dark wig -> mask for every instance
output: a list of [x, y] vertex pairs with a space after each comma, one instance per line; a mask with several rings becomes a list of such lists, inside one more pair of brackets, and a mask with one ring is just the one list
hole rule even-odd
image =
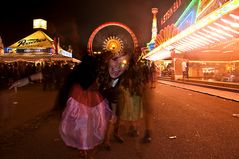
[[97, 68], [98, 70], [98, 61], [96, 57], [90, 56], [87, 53], [82, 59], [82, 60], [78, 65], [74, 67], [73, 71], [70, 73], [68, 77], [66, 77], [65, 81], [58, 94], [57, 100], [56, 100], [54, 109], [56, 110], [60, 110], [60, 111], [64, 110], [67, 101], [69, 97], [70, 92], [72, 88], [75, 84], [79, 84], [84, 90], [88, 89], [96, 80], [98, 73]]

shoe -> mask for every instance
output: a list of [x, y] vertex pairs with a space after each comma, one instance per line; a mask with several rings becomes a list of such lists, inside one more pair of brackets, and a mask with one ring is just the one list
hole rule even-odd
[[143, 143], [150, 143], [152, 140], [151, 136], [148, 134], [147, 134], [143, 137], [142, 142]]
[[103, 143], [101, 146], [102, 150], [111, 151], [111, 145], [109, 144]]
[[139, 132], [135, 129], [133, 130], [130, 132], [129, 131], [129, 136], [132, 137], [138, 137], [139, 136]]
[[131, 125], [129, 128], [129, 136], [132, 137], [138, 137], [139, 136], [139, 132], [135, 126]]
[[124, 143], [125, 141], [122, 137], [116, 134], [114, 134], [114, 137], [118, 143]]
[[87, 158], [87, 152], [83, 150], [80, 150], [80, 151], [79, 155], [80, 159], [84, 159]]
[[110, 151], [111, 151], [111, 146], [109, 145], [105, 145], [105, 150]]

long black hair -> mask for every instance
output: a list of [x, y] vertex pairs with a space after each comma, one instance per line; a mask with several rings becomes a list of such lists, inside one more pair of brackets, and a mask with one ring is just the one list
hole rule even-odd
[[85, 90], [89, 88], [96, 80], [97, 79], [99, 62], [96, 57], [85, 54], [83, 57], [81, 62], [77, 65], [76, 65], [72, 71], [66, 79], [63, 85], [60, 89], [56, 100], [55, 105], [53, 110], [63, 111], [66, 105], [66, 103], [68, 99], [72, 88], [75, 84], [79, 84], [81, 87], [81, 88]]

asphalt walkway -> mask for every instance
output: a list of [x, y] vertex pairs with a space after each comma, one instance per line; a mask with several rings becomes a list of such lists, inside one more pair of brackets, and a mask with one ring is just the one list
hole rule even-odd
[[191, 90], [202, 93], [211, 95], [223, 98], [228, 99], [239, 102], [239, 93], [235, 92], [233, 92], [223, 89], [225, 90], [221, 89], [211, 88], [203, 86], [204, 87], [200, 86], [192, 85], [181, 83], [171, 81], [159, 80], [158, 82], [169, 85], [186, 89]]
[[[154, 108], [153, 115], [153, 141], [149, 144], [142, 144], [141, 140], [144, 130], [144, 120], [139, 121], [139, 137], [133, 138], [128, 135], [128, 127], [127, 123], [121, 125], [121, 134], [125, 139], [125, 143], [121, 144], [112, 139], [112, 151], [106, 151], [99, 149], [95, 159], [162, 159], [239, 159], [238, 149], [239, 145], [237, 140], [239, 136], [239, 118], [231, 114], [239, 113], [239, 103], [234, 101], [239, 97], [230, 100], [222, 99], [229, 97], [223, 96], [219, 98], [213, 96], [219, 96], [218, 91], [202, 87], [167, 81], [158, 81], [156, 89], [152, 89], [154, 93], [151, 100]], [[66, 146], [59, 135], [58, 127], [59, 125], [59, 117], [53, 114], [43, 115], [51, 109], [58, 91], [54, 90], [43, 91], [41, 85], [30, 85], [19, 89], [17, 93], [7, 90], [0, 92], [7, 105], [10, 109], [6, 110], [5, 116], [10, 114], [10, 118], [6, 121], [6, 125], [11, 126], [21, 125], [18, 129], [14, 129], [14, 132], [2, 135], [0, 133], [0, 153], [1, 159], [11, 159], [15, 158], [22, 159], [47, 159], [51, 158], [66, 159], [79, 159], [79, 151]], [[229, 92], [221, 90], [223, 94], [231, 94], [238, 95], [238, 93]], [[39, 114], [42, 115], [34, 119], [30, 119]], [[206, 93], [211, 95], [202, 94]]]

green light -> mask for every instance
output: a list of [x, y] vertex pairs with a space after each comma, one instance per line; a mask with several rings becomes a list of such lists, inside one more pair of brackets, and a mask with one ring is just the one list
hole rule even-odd
[[179, 22], [183, 21], [182, 20], [190, 10], [195, 4], [196, 2], [200, 3], [197, 1], [201, 1], [199, 0], [192, 0], [188, 6], [182, 14], [176, 22], [175, 25], [176, 26], [180, 25], [179, 24]]

